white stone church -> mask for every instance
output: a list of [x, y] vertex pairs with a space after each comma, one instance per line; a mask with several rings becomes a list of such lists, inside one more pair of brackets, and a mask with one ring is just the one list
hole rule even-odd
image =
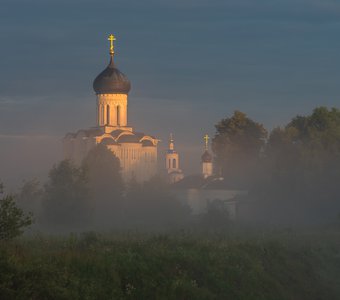
[[156, 174], [157, 170], [157, 145], [159, 140], [153, 136], [138, 132], [128, 125], [128, 96], [131, 86], [129, 79], [116, 66], [114, 62], [114, 36], [110, 34], [109, 39], [111, 44], [110, 49], [110, 60], [108, 66], [95, 79], [93, 83], [93, 87], [96, 94], [96, 112], [97, 126], [92, 128], [79, 130], [75, 133], [69, 133], [63, 138], [64, 158], [73, 160], [77, 163], [81, 162], [90, 150], [98, 144], [103, 144], [115, 154], [119, 158], [123, 177], [126, 182], [133, 177], [140, 182], [146, 181]]

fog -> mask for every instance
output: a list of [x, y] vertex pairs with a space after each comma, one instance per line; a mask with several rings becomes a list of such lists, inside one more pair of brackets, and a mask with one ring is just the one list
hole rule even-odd
[[[340, 2], [331, 0], [56, 0], [0, 0], [0, 299], [273, 299], [340, 300], [340, 44]], [[108, 66], [110, 55], [114, 56], [115, 71], [105, 89], [94, 92], [93, 80]], [[118, 131], [125, 120], [125, 96], [116, 94], [128, 94], [127, 131]], [[108, 35], [115, 34], [114, 53], [110, 49]], [[131, 83], [131, 90], [127, 91], [128, 83], [119, 72], [124, 73]], [[174, 139], [174, 150], [169, 144], [170, 133]], [[207, 146], [203, 137], [207, 134], [210, 138]], [[158, 158], [154, 158], [156, 138]], [[97, 104], [97, 92], [103, 102]]]
[[25, 178], [46, 176], [52, 165], [61, 159], [60, 140], [66, 133], [93, 126], [95, 121], [95, 96], [92, 89], [92, 80], [108, 63], [106, 36], [111, 31], [117, 35], [117, 65], [132, 81], [132, 90], [129, 97], [129, 123], [138, 131], [152, 134], [161, 139], [159, 158], [161, 162], [169, 133], [175, 133], [176, 148], [181, 154], [182, 168], [186, 174], [197, 174], [200, 169], [199, 161], [202, 148], [202, 136], [206, 133], [214, 135], [214, 124], [237, 109], [245, 112], [252, 118], [264, 124], [267, 129], [286, 124], [295, 114], [307, 114], [319, 105], [337, 106], [339, 97], [338, 23], [339, 5], [330, 1], [277, 1], [276, 6], [264, 1], [232, 1], [166, 2], [144, 1], [142, 5], [137, 1], [121, 1], [93, 3], [85, 1], [79, 10], [79, 1], [51, 1], [47, 4], [42, 1], [2, 1], [0, 38], [4, 41], [0, 50], [0, 177], [9, 187], [16, 186]]

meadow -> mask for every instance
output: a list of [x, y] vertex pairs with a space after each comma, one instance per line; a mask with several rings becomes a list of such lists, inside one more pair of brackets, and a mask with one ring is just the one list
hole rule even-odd
[[91, 232], [70, 234], [66, 236], [49, 236], [38, 233], [0, 244], [0, 299], [73, 299], [235, 299], [271, 299], [275, 300], [286, 299], [310, 300], [317, 299], [340, 299], [340, 230], [332, 228], [320, 230], [290, 230], [262, 231], [254, 233], [241, 233], [209, 232], [143, 233], [139, 232], [99, 233]]

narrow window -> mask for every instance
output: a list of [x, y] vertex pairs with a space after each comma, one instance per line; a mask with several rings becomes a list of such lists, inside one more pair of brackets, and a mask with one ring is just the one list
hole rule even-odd
[[107, 109], [106, 114], [106, 119], [107, 117], [106, 122], [107, 123], [105, 124], [110, 125], [111, 121], [110, 123], [110, 107], [108, 104], [106, 108]]
[[173, 159], [173, 168], [177, 168], [176, 165], [176, 159]]
[[104, 107], [102, 104], [100, 107], [100, 121], [101, 125], [102, 125], [106, 124], [104, 122]]
[[120, 110], [120, 106], [117, 106], [117, 124], [119, 127], [121, 122], [120, 121], [120, 112], [121, 114]]

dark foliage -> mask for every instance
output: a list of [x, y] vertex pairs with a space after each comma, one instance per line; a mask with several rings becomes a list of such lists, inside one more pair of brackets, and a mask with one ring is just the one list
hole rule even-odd
[[[271, 299], [280, 300], [297, 299], [301, 300], [338, 299], [340, 295], [339, 274], [339, 251], [338, 236], [326, 241], [321, 234], [322, 243], [315, 243], [320, 237], [313, 235], [312, 242], [302, 235], [282, 237], [280, 242], [273, 238], [258, 237], [242, 239], [234, 239], [217, 236], [192, 238], [186, 235], [178, 236], [161, 235], [157, 236], [131, 235], [117, 236], [108, 239], [93, 233], [80, 236], [72, 235], [65, 239], [38, 238], [0, 248], [0, 299], [16, 299], [158, 299]], [[301, 244], [301, 238], [306, 240]]]
[[124, 184], [120, 172], [120, 164], [119, 160], [106, 146], [99, 144], [90, 151], [82, 163], [83, 169], [85, 170], [89, 180], [89, 187], [93, 196], [93, 205], [95, 212], [95, 223], [98, 225], [112, 225], [121, 221], [122, 213], [122, 205], [124, 189]]
[[[285, 206], [290, 207], [299, 220], [310, 219], [318, 220], [318, 219], [334, 217], [340, 210], [340, 190], [339, 186], [340, 178], [340, 111], [334, 108], [329, 110], [323, 106], [315, 109], [310, 116], [296, 116], [285, 128], [275, 128], [271, 133], [265, 152], [266, 156], [263, 162], [265, 172], [267, 177], [261, 189], [266, 191], [267, 198], [271, 199], [272, 204], [281, 209]], [[266, 205], [271, 204], [266, 201]]]
[[58, 228], [68, 228], [84, 226], [88, 225], [91, 221], [93, 210], [92, 199], [88, 183], [88, 178], [85, 170], [72, 164], [70, 160], [64, 160], [53, 167], [49, 174], [49, 179], [45, 186], [43, 201], [43, 211], [45, 224]]
[[212, 142], [212, 148], [216, 158], [216, 162], [215, 166], [221, 168], [222, 174], [228, 181], [235, 185], [235, 187], [248, 187], [253, 176], [260, 156], [260, 152], [264, 146], [267, 133], [262, 124], [254, 122], [254, 121], [247, 117], [247, 115], [239, 111], [235, 111], [232, 117], [223, 119], [215, 126], [216, 132]]
[[179, 202], [171, 191], [169, 185], [159, 177], [155, 177], [143, 184], [139, 184], [134, 180], [131, 181], [128, 187], [125, 199], [125, 214], [127, 225], [131, 225], [140, 229], [157, 229], [169, 227], [176, 227], [181, 226], [188, 220], [190, 212], [188, 207], [184, 204]]
[[[17, 206], [15, 202], [14, 197], [7, 195], [0, 198], [0, 240], [9, 240], [22, 234], [25, 228], [31, 225], [33, 221], [32, 215], [31, 213], [25, 214], [22, 209]], [[2, 184], [1, 189], [2, 191]]]
[[206, 213], [200, 215], [199, 218], [199, 224], [197, 224], [205, 229], [208, 229], [216, 231], [224, 231], [228, 228], [230, 227], [231, 223], [229, 212], [225, 204], [222, 200], [214, 200], [207, 203], [207, 209]]
[[43, 193], [44, 191], [40, 183], [37, 179], [31, 179], [33, 180], [25, 181], [20, 189], [18, 194], [15, 197], [17, 203], [19, 207], [25, 211], [29, 211], [32, 212], [35, 217], [35, 218], [38, 222], [41, 215], [41, 209]]

